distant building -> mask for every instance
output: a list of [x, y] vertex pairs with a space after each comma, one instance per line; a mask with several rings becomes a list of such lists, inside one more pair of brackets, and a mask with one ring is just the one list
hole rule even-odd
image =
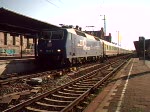
[[109, 41], [107, 42], [112, 42], [112, 39], [111, 34], [110, 32], [108, 36], [104, 36], [104, 40]]
[[104, 31], [102, 27], [100, 31], [84, 31], [89, 34], [100, 38], [101, 39], [105, 40], [109, 42], [111, 42], [112, 36], [111, 38], [111, 34], [110, 32], [108, 36], [104, 36]]
[[86, 31], [84, 32], [94, 36], [101, 38], [102, 38], [101, 33], [101, 31]]

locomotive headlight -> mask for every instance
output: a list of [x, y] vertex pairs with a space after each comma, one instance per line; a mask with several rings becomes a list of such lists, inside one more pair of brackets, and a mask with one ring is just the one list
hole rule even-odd
[[61, 50], [59, 49], [57, 49], [57, 52], [61, 52]]

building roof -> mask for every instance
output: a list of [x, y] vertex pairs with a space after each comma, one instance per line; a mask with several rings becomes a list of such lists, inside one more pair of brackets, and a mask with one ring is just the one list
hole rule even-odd
[[54, 25], [44, 22], [28, 17], [17, 13], [4, 8], [0, 8], [0, 31], [4, 32], [8, 32], [13, 33], [13, 32], [15, 33], [22, 34], [26, 35], [24, 34], [34, 35], [38, 32], [45, 29], [52, 29], [59, 28], [58, 26]]

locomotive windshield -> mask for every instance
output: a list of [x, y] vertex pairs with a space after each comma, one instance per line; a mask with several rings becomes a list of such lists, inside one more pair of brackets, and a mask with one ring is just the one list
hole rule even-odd
[[58, 40], [62, 39], [64, 35], [63, 31], [59, 30], [60, 31], [54, 31], [50, 32], [53, 33], [51, 35], [51, 39], [54, 40]]
[[59, 40], [63, 39], [64, 33], [63, 31], [59, 30], [57, 31], [43, 31], [42, 34], [42, 38], [48, 40], [46, 39], [51, 40]]

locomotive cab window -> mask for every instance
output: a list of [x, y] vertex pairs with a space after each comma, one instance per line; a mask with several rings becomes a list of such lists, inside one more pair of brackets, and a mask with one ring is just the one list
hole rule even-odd
[[59, 40], [63, 39], [64, 34], [63, 31], [45, 31], [43, 32], [42, 33], [42, 39], [45, 39], [48, 40], [46, 39], [51, 40]]
[[59, 40], [63, 39], [64, 33], [63, 31], [52, 31], [51, 34], [51, 40]]
[[50, 31], [44, 31], [41, 33], [41, 37], [43, 38], [40, 39], [47, 39], [45, 40], [50, 39], [51, 33]]

